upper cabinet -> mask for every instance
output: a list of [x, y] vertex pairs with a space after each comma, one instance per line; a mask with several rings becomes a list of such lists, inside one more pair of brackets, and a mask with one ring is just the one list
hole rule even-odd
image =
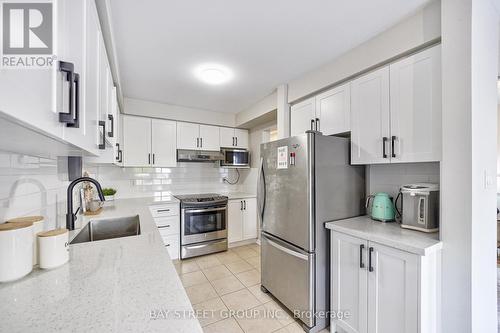
[[352, 141], [351, 158], [353, 164], [398, 163], [409, 162], [422, 162], [439, 161], [441, 157], [441, 63], [440, 46], [438, 45], [415, 54], [352, 81], [351, 86], [351, 135]]
[[390, 135], [389, 123], [390, 119], [389, 90], [389, 67], [384, 67], [352, 81], [351, 86], [351, 110], [352, 114], [351, 123], [351, 163], [359, 164], [390, 163], [388, 142]]
[[351, 95], [350, 90], [350, 82], [339, 86], [313, 97], [296, 104], [291, 107], [291, 136], [299, 135], [308, 130], [316, 130], [320, 131], [325, 135], [330, 135], [344, 133], [350, 131], [350, 108], [351, 110], [350, 99]]
[[211, 150], [216, 151], [220, 150], [220, 136], [219, 127], [215, 126], [194, 124], [194, 123], [177, 122], [177, 149], [202, 150]]
[[176, 122], [167, 120], [124, 115], [123, 118], [123, 128], [124, 133], [123, 138], [123, 166], [132, 167], [176, 167]]
[[220, 127], [220, 147], [229, 148], [235, 147], [240, 148], [248, 149], [248, 131], [243, 129]]
[[391, 157], [392, 161], [403, 162], [409, 162], [440, 161], [441, 155], [441, 46], [436, 46], [401, 60], [390, 65], [390, 82], [391, 138], [394, 138], [394, 146]]

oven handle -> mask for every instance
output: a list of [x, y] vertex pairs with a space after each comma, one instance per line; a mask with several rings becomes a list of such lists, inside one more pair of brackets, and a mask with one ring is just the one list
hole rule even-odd
[[219, 208], [201, 209], [194, 209], [196, 210], [189, 209], [185, 209], [185, 212], [194, 213], [206, 212], [217, 211], [222, 211], [227, 209], [227, 207], [221, 207]]

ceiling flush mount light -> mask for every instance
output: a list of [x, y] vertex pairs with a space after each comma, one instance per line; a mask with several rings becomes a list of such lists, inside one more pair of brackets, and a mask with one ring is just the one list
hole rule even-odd
[[233, 76], [232, 72], [227, 68], [223, 66], [216, 64], [204, 64], [197, 67], [194, 72], [195, 76], [200, 80], [208, 84], [217, 85], [225, 83], [231, 80]]

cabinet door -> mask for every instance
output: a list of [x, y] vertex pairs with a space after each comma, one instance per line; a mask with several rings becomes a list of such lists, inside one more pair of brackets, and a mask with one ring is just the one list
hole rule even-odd
[[333, 231], [331, 233], [331, 312], [350, 310], [350, 315], [340, 319], [332, 319], [332, 328], [337, 326], [346, 331], [352, 333], [367, 333], [367, 278], [368, 270], [367, 253], [368, 241]]
[[315, 124], [311, 122], [315, 120], [315, 97], [311, 98], [291, 106], [290, 113], [290, 124], [291, 122], [290, 135], [293, 136], [300, 135], [304, 133], [305, 131], [313, 129], [314, 125]]
[[186, 149], [195, 150], [199, 149], [199, 126], [198, 124], [182, 122], [177, 122], [177, 149]]
[[390, 131], [389, 126], [390, 122], [389, 93], [389, 67], [387, 66], [359, 78], [351, 82], [351, 164], [365, 164], [390, 163]]
[[100, 106], [99, 93], [100, 88], [99, 83], [100, 78], [99, 73], [100, 37], [99, 21], [94, 1], [86, 1], [87, 5], [86, 28], [86, 53], [85, 84], [85, 127], [86, 135], [90, 140], [93, 151], [97, 154], [99, 153], [96, 143], [98, 139], [98, 123]]
[[235, 134], [235, 130], [234, 128], [220, 127], [220, 146], [223, 147], [233, 147], [236, 145]]
[[248, 239], [257, 238], [257, 207], [255, 198], [244, 199], [243, 222], [243, 239]]
[[243, 220], [242, 215], [243, 215], [242, 211], [243, 205], [242, 200], [228, 200], [228, 242], [230, 243], [240, 241], [243, 239]]
[[248, 139], [249, 133], [248, 135], [248, 130], [240, 129], [234, 129], [236, 147], [248, 149]]
[[378, 244], [373, 242], [369, 242], [369, 250], [373, 249], [371, 255], [371, 259], [373, 270], [368, 273], [368, 333], [417, 333], [419, 325], [418, 322], [418, 292], [419, 288], [418, 281], [419, 268], [418, 267], [419, 257], [413, 254]]
[[152, 152], [153, 156], [152, 161], [153, 166], [168, 167], [174, 167], [177, 165], [176, 160], [176, 122], [167, 120], [156, 119], [152, 119]]
[[390, 85], [391, 125], [391, 135], [394, 140], [394, 150], [391, 162], [416, 162], [439, 161], [441, 156], [441, 46], [435, 46], [390, 65]]
[[199, 129], [200, 137], [200, 145], [202, 150], [206, 150], [219, 151], [220, 149], [220, 136], [219, 127], [215, 126], [205, 125], [199, 125], [200, 131]]
[[325, 135], [329, 135], [347, 132], [351, 130], [350, 125], [350, 83], [347, 83], [321, 94], [316, 97], [316, 117], [320, 119], [318, 126], [318, 130], [322, 132]]
[[138, 167], [151, 166], [151, 119], [142, 117], [124, 116], [124, 153], [123, 151], [124, 166]]

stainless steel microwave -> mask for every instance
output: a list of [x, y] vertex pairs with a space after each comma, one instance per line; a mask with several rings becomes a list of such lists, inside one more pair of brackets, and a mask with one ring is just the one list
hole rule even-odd
[[249, 151], [245, 149], [231, 148], [222, 148], [221, 151], [223, 155], [222, 161], [221, 159], [220, 164], [223, 167], [248, 168], [250, 165], [250, 155]]

